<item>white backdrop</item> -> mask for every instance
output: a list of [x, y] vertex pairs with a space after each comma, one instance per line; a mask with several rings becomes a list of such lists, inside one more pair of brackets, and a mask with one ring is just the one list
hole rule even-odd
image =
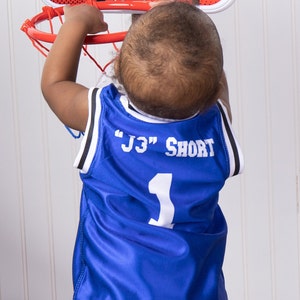
[[[229, 83], [234, 120], [233, 124], [244, 151], [246, 167], [243, 175], [229, 180], [221, 195], [220, 202], [228, 221], [229, 229], [227, 252], [224, 266], [228, 292], [230, 300], [300, 300], [300, 218], [299, 214], [300, 184], [300, 0], [236, 0], [235, 4], [226, 11], [212, 16], [219, 30], [224, 48], [225, 68]], [[40, 1], [2, 0], [0, 15], [1, 49], [0, 61], [1, 71], [0, 86], [1, 90], [0, 111], [1, 138], [0, 157], [1, 168], [0, 195], [0, 269], [1, 279], [0, 300], [37, 300], [72, 299], [71, 266], [73, 246], [77, 227], [80, 191], [81, 187], [77, 172], [72, 166], [80, 141], [73, 140], [46, 105], [40, 91], [40, 76], [44, 58], [36, 51], [20, 28], [24, 20], [40, 12]], [[97, 70], [87, 57], [82, 57], [79, 81], [92, 86], [98, 79]], [[128, 17], [113, 16], [108, 23], [123, 26], [128, 23]], [[109, 50], [101, 47], [98, 52], [106, 61]]]

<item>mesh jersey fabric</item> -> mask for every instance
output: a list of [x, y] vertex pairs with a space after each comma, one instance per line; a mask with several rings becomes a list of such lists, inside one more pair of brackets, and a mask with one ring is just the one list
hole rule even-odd
[[74, 252], [73, 265], [74, 299], [134, 299], [223, 300], [227, 299], [222, 270], [226, 242], [227, 228], [226, 222], [218, 203], [218, 195], [227, 178], [241, 172], [243, 164], [240, 149], [233, 134], [225, 111], [221, 104], [217, 104], [204, 114], [197, 115], [189, 119], [177, 121], [159, 120], [144, 116], [130, 108], [126, 96], [120, 94], [114, 85], [111, 84], [101, 89], [95, 88], [89, 91], [89, 118], [83, 141], [74, 165], [81, 170], [80, 175], [83, 183], [80, 212], [80, 220]]

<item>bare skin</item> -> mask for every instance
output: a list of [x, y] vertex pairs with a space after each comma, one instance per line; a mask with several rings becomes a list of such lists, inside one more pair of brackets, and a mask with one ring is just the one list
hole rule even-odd
[[[103, 19], [103, 15], [97, 8], [84, 4], [75, 6], [65, 6], [64, 10], [65, 14], [65, 21], [61, 28], [46, 60], [42, 74], [41, 87], [44, 97], [50, 107], [60, 120], [64, 124], [76, 130], [83, 131], [85, 130], [88, 117], [88, 88], [76, 82], [77, 71], [82, 47], [86, 35], [106, 31], [108, 27], [107, 23]], [[227, 80], [224, 71], [220, 83], [220, 88], [219, 97], [227, 109], [231, 120]]]
[[66, 125], [77, 130], [84, 131], [86, 126], [88, 115], [88, 88], [76, 83], [76, 79], [79, 60], [83, 42], [87, 34], [93, 34], [98, 32], [107, 31], [108, 25], [104, 22], [102, 13], [94, 7], [89, 5], [81, 5], [79, 6], [65, 6], [64, 10], [65, 14], [65, 21], [60, 30], [45, 63], [42, 75], [41, 86], [42, 91], [45, 98], [50, 107], [60, 120]]

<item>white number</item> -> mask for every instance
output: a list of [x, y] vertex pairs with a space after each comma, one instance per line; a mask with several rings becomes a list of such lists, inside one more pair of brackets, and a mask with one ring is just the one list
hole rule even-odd
[[152, 179], [149, 183], [148, 187], [151, 194], [156, 194], [160, 204], [160, 211], [158, 220], [151, 218], [148, 224], [169, 228], [173, 228], [174, 224], [172, 224], [173, 219], [175, 210], [172, 202], [170, 198], [170, 191], [172, 179], [172, 174], [166, 173], [157, 173]]

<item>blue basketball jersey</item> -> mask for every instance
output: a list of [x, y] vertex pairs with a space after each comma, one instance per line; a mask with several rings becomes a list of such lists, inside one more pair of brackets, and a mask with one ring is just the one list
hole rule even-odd
[[83, 184], [80, 213], [80, 221], [75, 248], [73, 265], [74, 299], [153, 300], [159, 299], [194, 300], [220, 300], [227, 299], [222, 271], [227, 231], [226, 222], [218, 204], [218, 195], [227, 178], [240, 173], [243, 165], [241, 152], [234, 136], [224, 107], [219, 103], [206, 112], [184, 120], [169, 120], [157, 119], [139, 112], [130, 105], [126, 96], [120, 94], [113, 84], [100, 89], [91, 89], [89, 93], [89, 117], [86, 131], [74, 166], [79, 168]]

